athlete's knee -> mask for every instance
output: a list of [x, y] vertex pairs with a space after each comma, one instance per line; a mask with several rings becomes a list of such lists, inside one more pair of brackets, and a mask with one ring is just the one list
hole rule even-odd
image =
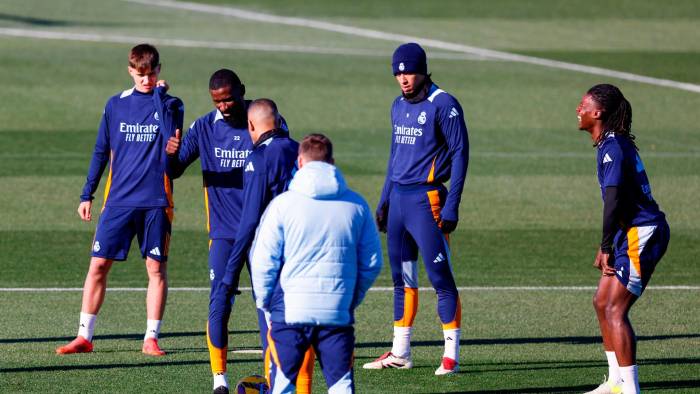
[[90, 266], [88, 272], [88, 278], [94, 280], [99, 280], [97, 281], [105, 280], [110, 269], [113, 261], [107, 259], [96, 257], [91, 258]]
[[146, 265], [147, 273], [150, 279], [160, 279], [164, 280], [167, 279], [167, 262], [164, 261], [162, 262], [149, 258], [146, 258]]
[[606, 313], [607, 304], [607, 300], [599, 295], [597, 292], [593, 297], [592, 302], [594, 309], [599, 313]]
[[628, 309], [621, 304], [612, 302], [605, 305], [605, 315], [610, 325], [615, 326], [626, 324], [627, 316]]

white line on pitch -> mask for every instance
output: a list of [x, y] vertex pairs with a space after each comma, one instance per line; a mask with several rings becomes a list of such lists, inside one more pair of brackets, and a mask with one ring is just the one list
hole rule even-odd
[[393, 42], [417, 42], [427, 47], [457, 52], [500, 60], [510, 61], [609, 77], [700, 93], [700, 85], [650, 77], [636, 74], [554, 60], [522, 55], [426, 38], [362, 28], [310, 19], [295, 17], [288, 17], [246, 10], [234, 7], [199, 4], [187, 2], [164, 0], [124, 0], [129, 2], [199, 12], [214, 14], [261, 22], [309, 28]]
[[[594, 286], [464, 286], [457, 289], [460, 291], [591, 291], [597, 288]], [[80, 292], [83, 288], [75, 287], [34, 288], [26, 287], [19, 287], [15, 288], [0, 288], [0, 292]], [[658, 286], [649, 286], [647, 290], [690, 290], [695, 291], [700, 290], [700, 286], [686, 285], [671, 285], [665, 286], [662, 285]], [[168, 290], [172, 292], [208, 292], [210, 289], [206, 287], [173, 287]], [[116, 287], [114, 288], [108, 288], [107, 291], [116, 292], [145, 292], [147, 288], [125, 287]], [[382, 292], [389, 292], [395, 289], [392, 287], [372, 287], [369, 291]], [[430, 287], [420, 287], [418, 291], [433, 291], [434, 289]], [[251, 291], [251, 287], [240, 287], [239, 291]]]
[[[0, 35], [12, 37], [73, 41], [127, 44], [132, 45], [137, 42], [147, 42], [157, 45], [191, 48], [242, 50], [270, 52], [304, 53], [311, 54], [356, 56], [383, 57], [391, 56], [390, 52], [378, 50], [347, 48], [337, 48], [276, 44], [248, 43], [237, 43], [210, 41], [202, 41], [186, 39], [161, 38], [123, 35], [110, 35], [90, 33], [63, 32], [43, 30], [11, 28], [0, 28]], [[487, 60], [486, 58], [474, 55], [454, 53], [437, 53], [433, 57], [449, 60]]]

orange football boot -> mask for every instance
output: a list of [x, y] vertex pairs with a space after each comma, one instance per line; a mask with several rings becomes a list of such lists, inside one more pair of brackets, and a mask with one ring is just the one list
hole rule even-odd
[[74, 340], [67, 344], [67, 345], [56, 348], [56, 353], [61, 355], [79, 353], [88, 353], [93, 351], [93, 344], [82, 336], [77, 336]]
[[156, 356], [164, 356], [166, 353], [160, 349], [156, 338], [148, 338], [144, 340], [142, 351], [145, 355]]

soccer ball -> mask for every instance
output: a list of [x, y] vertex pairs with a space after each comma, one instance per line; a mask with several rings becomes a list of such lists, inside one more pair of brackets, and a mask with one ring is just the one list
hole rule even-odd
[[235, 394], [266, 394], [269, 392], [269, 388], [267, 384], [267, 380], [263, 377], [258, 375], [254, 375], [245, 377], [238, 381], [235, 388]]

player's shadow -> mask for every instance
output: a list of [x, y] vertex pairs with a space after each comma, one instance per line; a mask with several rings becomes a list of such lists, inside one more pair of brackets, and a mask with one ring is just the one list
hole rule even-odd
[[[0, 368], [0, 373], [44, 372], [65, 371], [88, 370], [97, 370], [110, 369], [162, 367], [166, 366], [201, 365], [209, 365], [209, 359], [205, 360], [194, 360], [182, 361], [172, 360], [147, 362], [129, 363], [90, 364], [68, 365], [38, 366], [34, 367]], [[260, 363], [260, 356], [248, 358], [236, 358], [236, 363]]]
[[[460, 346], [489, 345], [506, 345], [529, 344], [565, 344], [580, 345], [597, 344], [602, 342], [600, 336], [569, 336], [565, 337], [547, 337], [525, 338], [494, 338], [472, 339], [464, 339], [460, 340]], [[636, 340], [641, 341], [669, 340], [674, 339], [687, 339], [700, 338], [700, 334], [676, 334], [672, 335], [656, 335], [638, 336]], [[355, 345], [356, 348], [376, 348], [391, 347], [391, 342], [362, 342]], [[443, 346], [445, 342], [436, 340], [434, 341], [412, 341], [410, 346], [415, 347], [426, 346], [424, 347]]]
[[[513, 389], [480, 390], [466, 391], [449, 391], [449, 393], [478, 394], [511, 394], [522, 393], [526, 394], [531, 393], [580, 393], [596, 388], [589, 385], [579, 385], [575, 386], [535, 387], [529, 387]], [[689, 379], [691, 380], [665, 381], [644, 382], [640, 383], [641, 389], [646, 390], [677, 389], [696, 388], [700, 388], [700, 380], [696, 379]], [[426, 394], [430, 394], [445, 393], [445, 391], [437, 392], [426, 392]]]
[[[18, 338], [0, 339], [0, 344], [27, 343], [55, 342], [70, 341], [76, 337], [67, 337], [49, 337], [27, 338]], [[96, 335], [93, 340], [117, 340], [121, 339], [134, 340], [139, 340], [143, 339], [143, 334], [110, 334], [108, 335]], [[205, 337], [205, 331], [193, 331], [189, 332], [170, 332], [162, 333], [158, 336], [162, 338], [197, 337]], [[235, 331], [229, 331], [229, 335], [253, 334], [257, 334], [260, 332], [256, 330], [237, 330]]]
[[109, 22], [96, 22], [74, 21], [51, 19], [20, 15], [3, 13], [0, 13], [0, 21], [15, 22], [34, 26], [53, 27], [80, 26], [119, 26], [120, 24]]

